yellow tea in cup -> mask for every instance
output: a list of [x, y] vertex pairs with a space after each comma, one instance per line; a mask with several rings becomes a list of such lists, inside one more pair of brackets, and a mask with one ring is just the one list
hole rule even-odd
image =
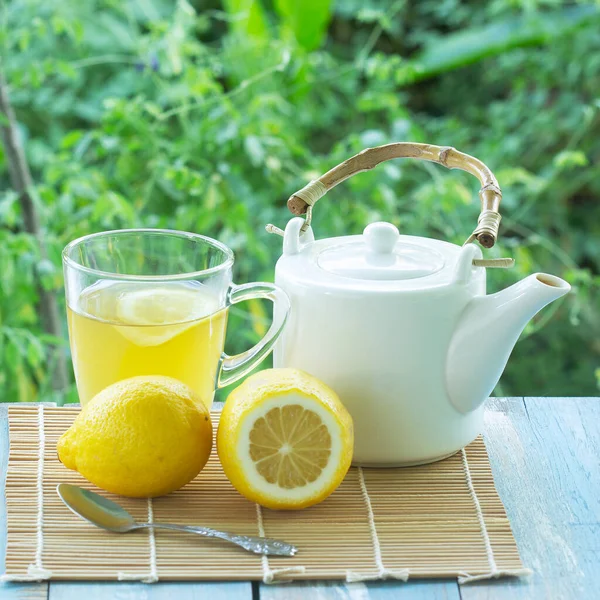
[[[215, 390], [232, 384], [254, 369], [271, 351], [285, 324], [290, 306], [286, 293], [270, 282], [256, 282], [239, 285], [232, 284], [233, 251], [219, 241], [194, 233], [162, 229], [128, 229], [94, 233], [72, 241], [63, 251], [66, 303], [72, 359], [80, 402], [84, 404], [109, 385], [134, 376], [168, 376], [183, 382], [195, 391], [207, 407], [211, 406]], [[270, 328], [255, 345], [238, 354], [230, 355], [223, 351], [229, 306], [255, 299], [264, 299], [276, 304]]]
[[85, 404], [105, 387], [122, 379], [140, 375], [161, 375], [173, 377], [185, 383], [195, 391], [210, 409], [215, 387], [215, 376], [223, 347], [228, 310], [220, 306], [219, 298], [209, 291], [202, 283], [195, 281], [169, 282], [127, 282], [100, 280], [82, 291], [74, 305], [68, 307], [68, 321], [74, 369], [81, 403]]

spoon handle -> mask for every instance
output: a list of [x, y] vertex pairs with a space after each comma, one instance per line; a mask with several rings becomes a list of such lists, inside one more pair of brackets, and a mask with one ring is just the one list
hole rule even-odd
[[283, 541], [267, 538], [234, 534], [227, 532], [219, 531], [208, 527], [179, 525], [160, 523], [146, 523], [138, 525], [139, 527], [174, 530], [195, 533], [207, 537], [212, 537], [221, 539], [237, 545], [247, 550], [258, 554], [284, 556], [293, 556], [297, 551], [296, 547]]

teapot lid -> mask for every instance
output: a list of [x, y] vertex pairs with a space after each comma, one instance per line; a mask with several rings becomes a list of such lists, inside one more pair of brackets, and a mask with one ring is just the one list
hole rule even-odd
[[376, 222], [367, 226], [361, 236], [354, 236], [347, 241], [323, 249], [316, 258], [318, 266], [325, 271], [340, 276], [355, 279], [388, 281], [414, 279], [431, 275], [442, 269], [445, 263], [444, 256], [434, 249], [401, 241], [399, 231], [392, 223]]
[[335, 290], [345, 293], [386, 293], [433, 289], [473, 280], [485, 282], [485, 269], [474, 266], [471, 261], [476, 258], [481, 259], [481, 250], [472, 243], [462, 247], [442, 240], [399, 234], [397, 228], [390, 223], [380, 222], [373, 223], [366, 227], [363, 234], [320, 239], [316, 241], [311, 226], [302, 231], [305, 222], [303, 218], [297, 217], [288, 221], [283, 238], [283, 254], [277, 263], [276, 280], [293, 282], [304, 289], [318, 288], [326, 293], [331, 293]]

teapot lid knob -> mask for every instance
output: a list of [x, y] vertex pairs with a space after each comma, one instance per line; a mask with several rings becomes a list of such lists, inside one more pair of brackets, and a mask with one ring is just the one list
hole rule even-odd
[[428, 276], [442, 269], [445, 263], [444, 255], [431, 247], [441, 243], [414, 237], [417, 243], [411, 243], [410, 236], [401, 236], [398, 230], [393, 224], [385, 222], [375, 222], [365, 228], [362, 236], [350, 236], [343, 243], [344, 238], [333, 238], [327, 243], [319, 242], [313, 247], [317, 257], [317, 263], [321, 270], [343, 277], [366, 281], [396, 281], [414, 279]]
[[399, 231], [393, 224], [385, 222], [375, 222], [368, 225], [364, 230], [363, 235], [368, 248], [373, 252], [377, 254], [389, 254], [393, 253], [396, 244], [399, 238]]

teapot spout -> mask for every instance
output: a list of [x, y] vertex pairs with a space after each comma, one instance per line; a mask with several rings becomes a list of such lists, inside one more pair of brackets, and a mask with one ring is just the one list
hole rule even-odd
[[543, 307], [569, 292], [570, 286], [566, 281], [551, 275], [539, 273], [529, 276], [517, 283], [497, 293], [473, 298], [461, 316], [455, 329], [449, 348], [446, 366], [446, 385], [449, 397], [455, 408], [464, 413], [474, 410], [485, 401], [499, 380], [514, 346], [526, 324]]

